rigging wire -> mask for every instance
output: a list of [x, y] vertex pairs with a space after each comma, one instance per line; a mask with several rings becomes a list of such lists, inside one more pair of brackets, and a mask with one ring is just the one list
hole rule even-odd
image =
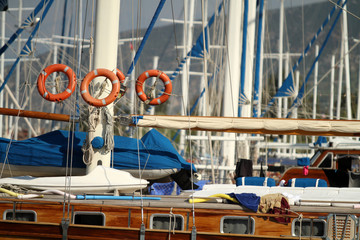
[[[65, 177], [65, 192], [69, 192], [69, 196], [71, 192], [71, 185], [72, 169], [72, 165], [73, 164], [69, 165], [69, 157], [72, 164], [73, 143], [73, 139], [74, 133], [70, 133], [74, 131], [69, 131], [68, 133], [67, 150], [66, 160]], [[75, 64], [76, 40], [77, 40], [76, 29], [79, 23], [78, 20], [79, 2], [79, 1], [83, 1], [81, 0], [77, 1], [76, 2], [76, 8], [71, 8], [76, 10], [75, 11], [75, 17], [74, 34], [73, 57], [72, 55], [73, 60], [71, 66], [74, 70]], [[68, 220], [70, 216], [70, 200], [71, 202], [70, 196], [67, 200], [65, 193], [63, 200], [63, 218], [64, 220]], [[70, 130], [75, 125], [70, 123], [69, 128]], [[71, 142], [72, 146], [69, 146]]]
[[[344, 54], [344, 55], [340, 60], [335, 63], [334, 67], [329, 69], [318, 81], [318, 82], [317, 86], [318, 85], [330, 74], [332, 69], [338, 67], [338, 66], [342, 60], [356, 48], [360, 43], [360, 41], [357, 42], [350, 48], [348, 52]], [[304, 98], [311, 93], [314, 87], [314, 86], [308, 90], [304, 95]]]
[[341, 9], [352, 16], [358, 20], [360, 20], [360, 17], [353, 13], [341, 6], [331, 0], [328, 0], [328, 1], [337, 7]]
[[[10, 150], [11, 144], [14, 136], [15, 137], [17, 138], [18, 137], [13, 135], [17, 132], [15, 128], [17, 126], [20, 119], [19, 117], [20, 111], [19, 111], [17, 116], [15, 119], [16, 123], [13, 125], [11, 130], [10, 131], [10, 137], [9, 135], [10, 141], [6, 150], [6, 155], [5, 157], [3, 166], [1, 170], [1, 174], [0, 175], [2, 176], [4, 168], [8, 159], [8, 154]], [[23, 94], [21, 100], [20, 99], [15, 99], [15, 101], [19, 108], [19, 109], [23, 109], [24, 107], [20, 105], [20, 103], [25, 101], [24, 100], [26, 94]], [[36, 34], [32, 37], [35, 38], [35, 47], [36, 45], [36, 39], [38, 38], [39, 30], [41, 26], [41, 22], [40, 22], [36, 24], [39, 24], [34, 27], [37, 28]], [[48, 6], [43, 6], [41, 16], [43, 16], [46, 8]], [[5, 88], [8, 89], [8, 87], [5, 83], [5, 79], [1, 79]], [[16, 59], [20, 59], [21, 56], [20, 55], [23, 50], [22, 49], [20, 53], [16, 53], [18, 54], [18, 58]], [[12, 173], [9, 165], [10, 176]], [[31, 126], [30, 122], [28, 121], [27, 121], [29, 124]], [[35, 130], [33, 129], [32, 129], [35, 133], [36, 134]], [[42, 19], [42, 17], [40, 21], [44, 20]], [[29, 53], [32, 55], [32, 52]], [[20, 101], [18, 102], [16, 102], [18, 100]], [[46, 12], [48, 10], [47, 8]], [[34, 31], [33, 29], [32, 33]], [[19, 66], [20, 65], [16, 66], [19, 67]]]
[[[135, 134], [137, 141], [137, 146], [138, 166], [139, 182], [141, 185], [142, 176], [141, 165], [140, 146], [139, 144], [140, 140], [139, 141], [140, 130], [138, 126], [136, 124], [135, 129]], [[144, 227], [144, 206], [143, 191], [141, 187], [140, 189], [140, 199], [141, 219], [141, 228]], [[137, 20], [137, 35], [135, 36], [139, 37], [140, 22], [141, 20], [139, 11], [141, 11], [141, 0], [138, 0], [138, 10], [137, 15], [138, 13]], [[135, 45], [134, 30], [134, 26], [133, 17], [132, 20], [132, 33], [133, 45], [134, 49], [138, 47]], [[133, 106], [131, 106], [134, 110], [135, 114], [139, 110], [137, 109], [138, 105], [134, 103], [133, 102]], [[134, 90], [132, 94], [135, 94]]]
[[[180, 59], [178, 51], [178, 44], [177, 40], [176, 29], [175, 18], [174, 13], [173, 0], [169, 1], [171, 2], [172, 18], [173, 22], [172, 21], [174, 35], [175, 41], [176, 58], [176, 59], [179, 65], [180, 63]], [[184, 27], [185, 29], [185, 24]]]

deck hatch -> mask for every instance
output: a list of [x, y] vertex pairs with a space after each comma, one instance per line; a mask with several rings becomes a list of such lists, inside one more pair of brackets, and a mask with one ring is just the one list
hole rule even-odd
[[105, 214], [101, 212], [74, 212], [73, 220], [73, 224], [93, 225], [100, 226], [105, 226]]
[[[326, 221], [321, 219], [303, 219], [300, 223], [300, 219], [296, 219], [292, 221], [292, 226], [291, 230], [292, 232], [292, 236], [299, 236], [300, 234], [300, 230], [301, 230], [301, 236], [304, 237], [309, 237], [313, 236], [320, 237], [325, 237], [326, 235], [326, 230], [325, 232], [326, 226]], [[300, 229], [300, 225], [301, 225], [301, 229]]]
[[178, 214], [152, 214], [150, 218], [150, 229], [155, 229], [174, 230], [184, 230], [184, 218], [182, 215]]
[[15, 218], [13, 217], [13, 213], [14, 213], [13, 209], [9, 209], [4, 211], [3, 218], [5, 220], [10, 220], [25, 221], [36, 222], [37, 218], [36, 212], [32, 210], [16, 210], [15, 213]]
[[221, 218], [220, 227], [220, 232], [223, 233], [248, 234], [254, 234], [255, 228], [255, 222], [254, 218], [250, 217], [238, 216], [225, 216]]

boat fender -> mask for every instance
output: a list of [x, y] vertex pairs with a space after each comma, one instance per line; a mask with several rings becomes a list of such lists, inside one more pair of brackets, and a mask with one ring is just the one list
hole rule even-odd
[[[38, 77], [37, 82], [37, 88], [40, 95], [45, 99], [49, 101], [55, 102], [59, 102], [64, 100], [71, 96], [71, 95], [74, 91], [76, 86], [76, 76], [72, 69], [69, 67], [63, 64], [54, 64], [47, 67], [42, 71]], [[62, 92], [57, 94], [53, 94], [48, 91], [45, 86], [46, 80], [50, 74], [51, 74], [55, 72], [62, 72], [66, 74], [69, 82], [68, 83], [67, 88]]]
[[101, 149], [104, 145], [104, 139], [102, 137], [98, 136], [94, 138], [91, 142], [91, 143], [93, 147], [93, 148], [97, 149]]
[[[92, 71], [87, 74], [84, 78], [81, 84], [80, 89], [81, 95], [85, 102], [86, 102], [90, 105], [97, 107], [103, 107], [115, 101], [120, 91], [120, 81], [118, 77], [111, 71], [106, 69], [100, 68]], [[91, 96], [89, 90], [89, 86], [92, 80], [100, 76], [104, 76], [111, 81], [112, 85], [112, 89], [110, 93], [106, 98], [100, 99], [95, 98]]]
[[[147, 104], [152, 105], [159, 105], [167, 101], [171, 94], [172, 90], [172, 84], [170, 78], [164, 73], [158, 70], [148, 70], [144, 72], [138, 77], [136, 84], [136, 91], [137, 95], [140, 99], [142, 101]], [[143, 87], [144, 82], [151, 77], [156, 77], [158, 78], [164, 83], [165, 89], [162, 95], [159, 97], [153, 99], [149, 99], [147, 95], [145, 93]]]

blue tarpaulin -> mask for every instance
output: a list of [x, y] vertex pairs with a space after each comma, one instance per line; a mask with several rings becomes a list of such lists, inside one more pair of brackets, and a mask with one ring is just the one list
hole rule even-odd
[[241, 205], [255, 212], [257, 212], [259, 204], [260, 204], [260, 197], [255, 194], [251, 193], [242, 193], [238, 194], [234, 193], [229, 193], [228, 195], [233, 198], [235, 198], [239, 201], [240, 205]]
[[[73, 146], [72, 166], [78, 168], [84, 168], [86, 167], [82, 160], [83, 154], [81, 149], [86, 137], [86, 132], [74, 132], [73, 143], [68, 144], [68, 138], [72, 139], [72, 135], [68, 131], [58, 130], [40, 136], [20, 141], [12, 140], [4, 138], [0, 138], [0, 159], [4, 164], [7, 148], [10, 146], [7, 159], [7, 162], [14, 165], [41, 166], [66, 167], [67, 159], [67, 154], [72, 150], [67, 146]], [[130, 169], [139, 169], [139, 157], [141, 169], [171, 169], [175, 168], [189, 170], [191, 169], [191, 164], [187, 162], [181, 157], [168, 139], [156, 130], [154, 129], [145, 134], [140, 140], [132, 138], [117, 136], [114, 137], [114, 168], [123, 170]], [[193, 166], [193, 171], [197, 171]]]

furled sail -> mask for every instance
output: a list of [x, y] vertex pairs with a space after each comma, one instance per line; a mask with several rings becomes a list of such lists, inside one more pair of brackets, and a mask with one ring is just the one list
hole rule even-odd
[[[149, 127], [160, 128], [177, 129], [207, 131], [232, 132], [239, 133], [268, 134], [299, 135], [334, 136], [360, 136], [360, 121], [353, 120], [331, 120], [309, 119], [284, 119], [262, 118], [248, 118], [218, 117], [182, 116], [163, 116], [146, 115], [142, 116], [134, 116], [130, 119], [131, 125], [135, 125], [139, 127]], [[125, 122], [123, 118], [121, 122]]]

